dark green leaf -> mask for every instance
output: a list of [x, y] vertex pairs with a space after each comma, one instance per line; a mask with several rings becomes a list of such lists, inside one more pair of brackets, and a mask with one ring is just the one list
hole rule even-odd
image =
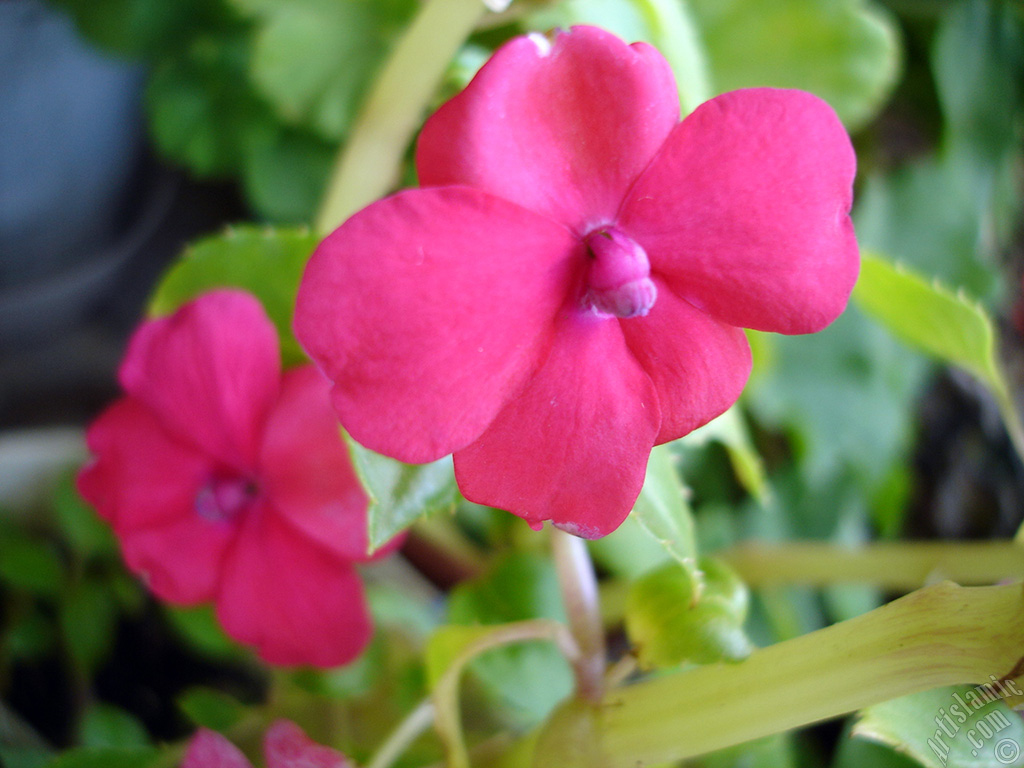
[[32, 535], [0, 519], [0, 580], [16, 589], [25, 590], [39, 595], [50, 596], [54, 595], [60, 590], [63, 579], [63, 566], [51, 542], [41, 536]]
[[57, 487], [54, 498], [54, 511], [62, 533], [74, 549], [83, 557], [92, 557], [100, 555], [117, 553], [117, 544], [110, 528], [82, 498], [78, 493], [74, 484], [74, 475], [69, 474], [63, 478]]
[[120, 708], [107, 704], [97, 703], [90, 706], [83, 714], [79, 727], [79, 740], [82, 746], [94, 748], [103, 747], [141, 747], [150, 745], [150, 739], [145, 727], [134, 715]]
[[59, 620], [64, 642], [74, 663], [82, 673], [90, 677], [100, 663], [105, 660], [112, 648], [117, 615], [114, 595], [98, 582], [84, 581], [74, 586], [65, 596], [59, 607]]
[[218, 623], [213, 611], [209, 606], [201, 606], [193, 608], [177, 608], [165, 606], [166, 613], [172, 625], [189, 644], [206, 655], [216, 659], [236, 658], [240, 653], [240, 647], [228, 637]]
[[222, 692], [207, 688], [197, 687], [188, 690], [177, 699], [178, 706], [190, 720], [198, 726], [221, 732], [226, 732], [241, 720], [245, 713], [245, 707], [234, 698]]
[[307, 361], [291, 329], [293, 308], [300, 278], [306, 262], [319, 240], [306, 229], [244, 227], [230, 228], [223, 234], [204, 239], [191, 246], [160, 282], [151, 301], [150, 310], [153, 315], [168, 314], [199, 294], [218, 287], [234, 287], [250, 291], [260, 300], [280, 335], [283, 361], [286, 367]]
[[146, 768], [159, 758], [160, 753], [156, 748], [140, 747], [102, 747], [94, 748], [82, 747], [65, 752], [50, 762], [46, 764], [46, 768]]

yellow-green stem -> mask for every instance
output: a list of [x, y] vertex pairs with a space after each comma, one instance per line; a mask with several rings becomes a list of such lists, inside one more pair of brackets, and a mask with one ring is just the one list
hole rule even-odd
[[988, 683], [989, 676], [1018, 678], [1024, 650], [1024, 594], [1021, 584], [992, 587], [962, 587], [946, 582], [917, 591], [857, 618], [757, 651], [742, 663], [711, 665], [614, 689], [603, 702], [601, 717], [602, 750], [608, 768], [620, 768], [674, 761], [837, 716], [900, 696], [945, 685]]
[[784, 543], [748, 542], [715, 554], [730, 565], [749, 586], [756, 587], [796, 584], [819, 586], [843, 583], [863, 583], [894, 590], [913, 590], [937, 579], [948, 579], [964, 585], [983, 585], [1024, 576], [1024, 547], [1009, 541], [983, 542], [882, 542], [854, 547], [844, 547], [822, 542], [792, 542]]
[[555, 528], [552, 532], [552, 548], [559, 582], [572, 634], [579, 648], [580, 655], [574, 664], [577, 692], [584, 699], [599, 701], [603, 693], [606, 658], [606, 649], [603, 625], [598, 600], [598, 590], [595, 572], [585, 543], [582, 539]]
[[316, 231], [322, 234], [330, 232], [356, 211], [389, 192], [397, 185], [402, 158], [451, 60], [486, 10], [482, 0], [428, 0], [398, 42], [377, 78], [335, 166], [315, 222]]

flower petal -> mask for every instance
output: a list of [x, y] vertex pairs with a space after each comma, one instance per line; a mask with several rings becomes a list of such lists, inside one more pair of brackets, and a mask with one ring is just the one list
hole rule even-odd
[[277, 510], [305, 534], [345, 559], [366, 560], [368, 551], [367, 522], [368, 499], [357, 478], [330, 402], [330, 382], [313, 366], [304, 366], [287, 372], [283, 377], [279, 399], [267, 420], [260, 460], [262, 488]]
[[263, 419], [276, 396], [280, 371], [277, 334], [258, 301], [247, 293], [234, 290], [218, 290], [203, 295], [180, 308], [173, 315], [144, 323], [133, 336], [119, 375], [124, 390], [146, 404], [156, 414], [165, 428], [180, 439], [202, 450], [240, 471], [253, 468]]
[[321, 244], [307, 267], [298, 295], [295, 324], [298, 339], [335, 384], [331, 397], [343, 425], [355, 439], [367, 447], [406, 462], [430, 462], [464, 446], [478, 436], [533, 369], [538, 355], [545, 348], [554, 318], [584, 260], [581, 243], [564, 228], [522, 208], [476, 190], [452, 187], [407, 191], [375, 203], [352, 217]]
[[252, 768], [251, 764], [245, 757], [242, 752], [222, 735], [202, 727], [191, 739], [181, 768]]
[[659, 430], [660, 412], [654, 385], [627, 349], [618, 321], [573, 313], [562, 318], [550, 356], [519, 397], [510, 403], [476, 442], [454, 454], [456, 478], [466, 499], [511, 511], [534, 525], [549, 519], [570, 532], [586, 538], [597, 538], [613, 531], [629, 513], [643, 483], [648, 457]]
[[350, 662], [363, 650], [371, 636], [371, 625], [360, 579], [352, 566], [290, 526], [271, 508], [264, 506], [249, 511], [242, 522], [239, 538], [227, 558], [217, 602], [217, 614], [226, 632], [238, 641], [254, 646], [261, 657], [270, 664], [330, 667]]
[[556, 32], [552, 42], [537, 34], [515, 38], [495, 53], [463, 92], [446, 103], [425, 124], [417, 149], [417, 166], [422, 186], [463, 184], [482, 189], [566, 224], [581, 234], [600, 224], [613, 221], [628, 187], [650, 162], [679, 118], [679, 98], [671, 69], [659, 52], [642, 42], [630, 46], [604, 30], [583, 26]]
[[78, 476], [78, 489], [104, 519], [121, 528], [145, 527], [174, 519], [193, 510], [196, 493], [214, 469], [214, 463], [193, 448], [169, 436], [148, 409], [134, 398], [126, 397], [115, 402], [94, 421], [87, 431], [86, 442], [95, 459]]
[[299, 726], [289, 720], [278, 720], [269, 727], [264, 737], [264, 748], [267, 761], [267, 768], [348, 768], [352, 765], [341, 753], [316, 743], [309, 739]]
[[676, 439], [703, 425], [729, 408], [739, 397], [751, 371], [751, 353], [745, 334], [741, 329], [721, 323], [672, 293], [667, 286], [659, 282], [656, 302], [647, 317], [620, 321], [627, 345], [650, 377], [657, 391], [662, 420], [660, 431], [656, 439], [658, 444]]
[[856, 161], [848, 136], [832, 109], [816, 96], [800, 91], [761, 88], [729, 92], [703, 104], [675, 129], [658, 155], [627, 197], [618, 225], [646, 249], [653, 269], [680, 295], [727, 324], [795, 334], [820, 330], [837, 317], [844, 308], [859, 271], [859, 254], [849, 215]]

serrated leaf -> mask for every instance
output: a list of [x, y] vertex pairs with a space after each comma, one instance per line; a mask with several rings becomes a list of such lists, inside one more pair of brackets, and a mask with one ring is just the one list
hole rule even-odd
[[746, 586], [720, 561], [704, 558], [700, 562], [703, 575], [702, 589], [686, 570], [673, 563], [642, 576], [631, 588], [627, 601], [625, 620], [627, 632], [637, 651], [641, 666], [648, 668], [670, 667], [685, 663], [707, 664], [719, 661], [739, 661], [749, 655], [753, 648], [743, 629], [749, 598]]
[[424, 514], [452, 507], [457, 493], [451, 456], [428, 464], [418, 465], [403, 464], [364, 448], [346, 435], [352, 459], [360, 480], [370, 497], [368, 516], [368, 535], [371, 551], [382, 546]]
[[663, 546], [666, 550], [687, 572], [699, 593], [700, 575], [697, 565], [697, 554], [694, 522], [686, 498], [689, 492], [678, 475], [671, 450], [666, 444], [654, 448], [650, 454], [645, 481], [631, 514], [641, 526]]
[[255, 36], [251, 78], [261, 94], [274, 105], [278, 113], [287, 124], [309, 127], [325, 138], [338, 140], [345, 134], [372, 77], [394, 38], [416, 10], [417, 4], [408, 0], [292, 0], [273, 2], [261, 0], [232, 0], [240, 10], [255, 17], [260, 26]]
[[152, 298], [149, 309], [152, 315], [168, 314], [199, 294], [218, 287], [235, 287], [249, 291], [259, 299], [277, 329], [281, 343], [283, 364], [287, 367], [305, 362], [306, 358], [291, 329], [293, 307], [303, 269], [319, 239], [306, 229], [259, 227], [248, 225], [229, 229], [222, 234], [206, 238], [192, 245], [162, 278]]
[[241, 720], [246, 711], [244, 706], [233, 697], [220, 691], [202, 687], [195, 687], [188, 690], [178, 697], [177, 704], [180, 710], [196, 725], [220, 732], [226, 732]]
[[982, 307], [962, 294], [956, 294], [936, 282], [930, 284], [924, 278], [871, 253], [863, 253], [861, 274], [852, 296], [861, 308], [904, 341], [943, 361], [966, 369], [984, 382], [1001, 398], [1008, 391], [996, 356], [996, 334], [993, 322]]
[[935, 689], [875, 705], [863, 710], [853, 730], [854, 735], [883, 743], [913, 757], [927, 768], [990, 768], [994, 766], [1009, 766], [1019, 768], [1024, 764], [1024, 721], [1000, 697], [1004, 692], [1015, 693], [1021, 689], [994, 688], [990, 694], [982, 687], [959, 686]]
[[862, 0], [832, 0], [828, 2], [810, 2], [806, 0], [690, 0], [689, 4], [706, 47], [714, 93], [719, 93], [745, 87], [766, 86], [806, 89], [829, 102], [849, 128], [854, 129], [866, 123], [884, 103], [897, 79], [901, 51], [896, 25], [880, 5]]

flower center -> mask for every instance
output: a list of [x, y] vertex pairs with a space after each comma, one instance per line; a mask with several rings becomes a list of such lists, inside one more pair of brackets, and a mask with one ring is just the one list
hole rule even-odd
[[198, 492], [195, 498], [195, 511], [202, 518], [211, 522], [218, 522], [231, 520], [241, 512], [256, 498], [258, 491], [256, 484], [248, 478], [236, 476], [213, 476]]
[[646, 253], [640, 245], [615, 227], [606, 227], [590, 233], [585, 240], [591, 257], [586, 282], [587, 286], [583, 299], [584, 306], [602, 315], [629, 318], [647, 315], [656, 300], [657, 289], [650, 277], [650, 264]]

